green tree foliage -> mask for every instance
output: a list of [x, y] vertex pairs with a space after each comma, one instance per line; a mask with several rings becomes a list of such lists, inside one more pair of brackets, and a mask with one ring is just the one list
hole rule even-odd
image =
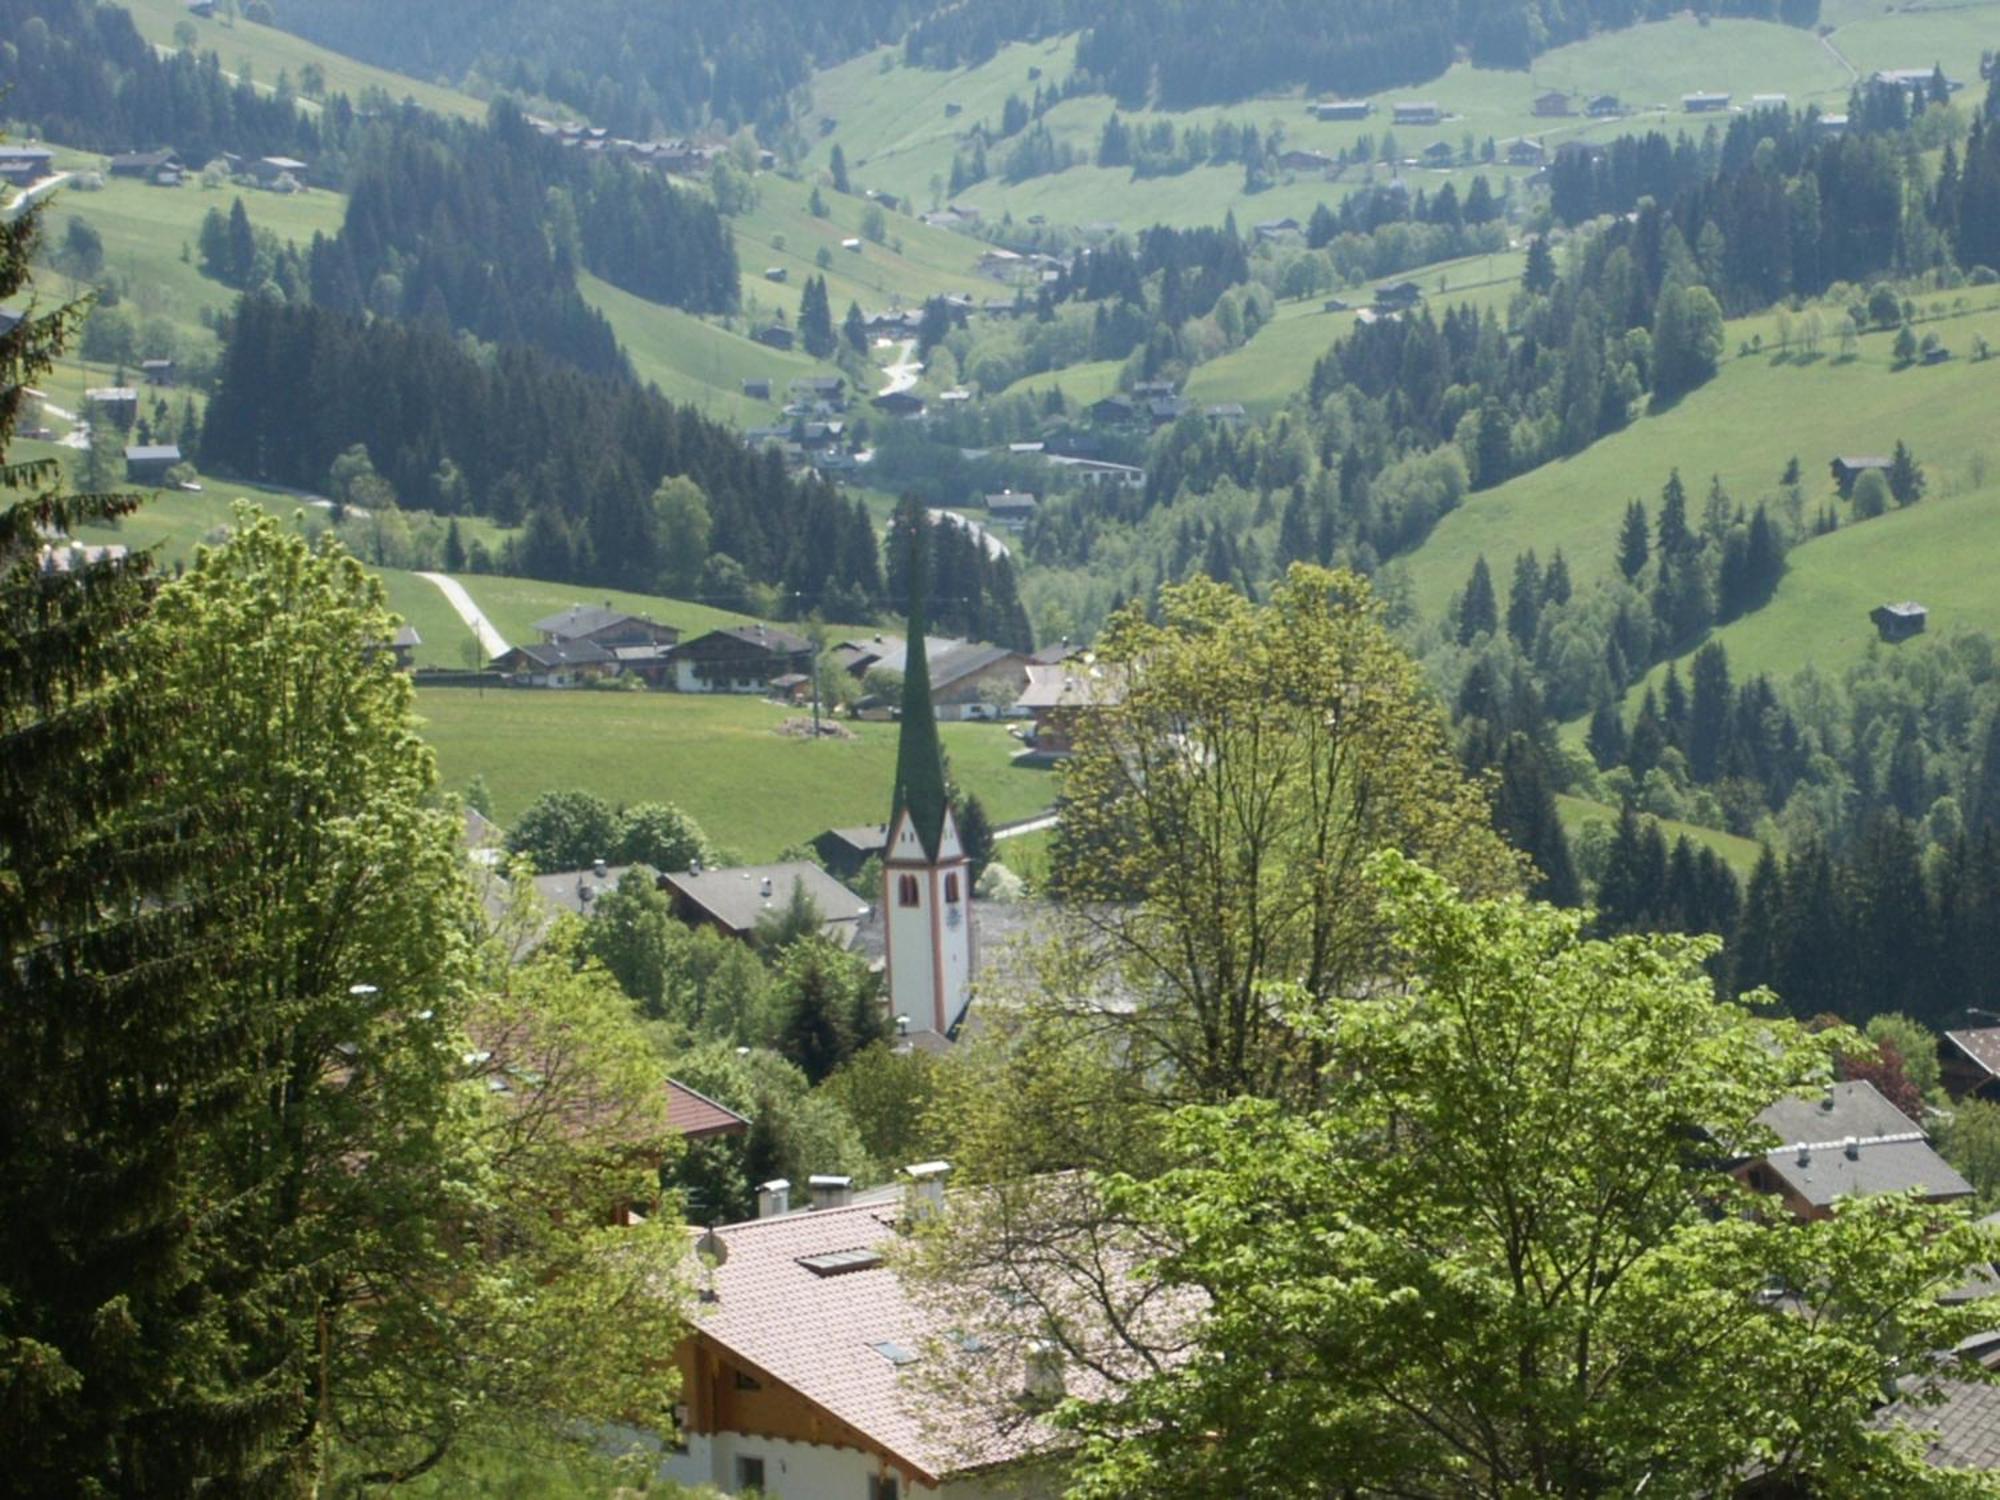
[[1463, 779], [1412, 664], [1388, 638], [1378, 604], [1358, 577], [1297, 566], [1263, 608], [1206, 579], [1164, 589], [1157, 623], [1128, 607], [1100, 640], [1098, 660], [1114, 701], [1080, 718], [1052, 865], [1057, 893], [1091, 908], [1103, 954], [1140, 997], [1120, 1022], [1130, 1067], [1158, 1071], [1169, 1094], [1210, 1098], [1311, 1088], [1295, 1034], [1264, 1000], [1266, 984], [1281, 979], [1334, 993], [1374, 970], [1381, 936], [1362, 863], [1379, 846], [1422, 849], [1475, 890], [1512, 884], [1519, 868], [1494, 831], [1482, 789]]
[[[30, 386], [44, 379], [81, 320], [78, 307], [25, 317], [0, 337], [0, 550], [0, 870], [0, 1134], [9, 1168], [0, 1182], [0, 1353], [9, 1437], [4, 1487], [10, 1495], [118, 1495], [144, 1484], [190, 1492], [215, 1475], [247, 1479], [259, 1470], [260, 1449], [300, 1415], [290, 1406], [234, 1406], [223, 1313], [200, 1289], [213, 1250], [211, 1231], [187, 1212], [199, 1194], [192, 1156], [243, 1060], [244, 1042], [218, 1029], [214, 983], [227, 951], [228, 908], [174, 897], [215, 850], [218, 808], [160, 805], [150, 757], [179, 730], [175, 705], [146, 689], [133, 642], [152, 590], [144, 557], [45, 576], [37, 564], [44, 531], [113, 524], [136, 505], [132, 496], [62, 494], [56, 463], [14, 461], [7, 452]], [[33, 210], [0, 225], [0, 299], [24, 293], [40, 220]]]
[[[1984, 1315], [1937, 1301], [1985, 1251], [1961, 1215], [1895, 1196], [1850, 1201], [1822, 1223], [1744, 1210], [1748, 1196], [1714, 1161], [1768, 1143], [1753, 1117], [1774, 1099], [1826, 1075], [1831, 1043], [1717, 1000], [1701, 965], [1715, 945], [1675, 938], [1609, 944], [1584, 941], [1579, 916], [1509, 902], [1467, 903], [1410, 861], [1384, 855], [1376, 865], [1412, 984], [1359, 998], [1295, 999], [1295, 1023], [1325, 1050], [1325, 1099], [1309, 1111], [1254, 1099], [1187, 1109], [1174, 1120], [1169, 1171], [1109, 1185], [1109, 1211], [1136, 1219], [1166, 1296], [1202, 1308], [1191, 1357], [1104, 1400], [1077, 1399], [1062, 1414], [1085, 1440], [1073, 1493], [1084, 1496], [1345, 1493], [1508, 1497], [1646, 1491], [1691, 1496], [1727, 1491], [1753, 1461], [1768, 1476], [1914, 1496], [1966, 1492], [1926, 1467], [1923, 1441], [1871, 1420], [1913, 1350], [1948, 1349]], [[1799, 1289], [1813, 1315], [1753, 1293], [1761, 1284]]]
[[787, 946], [776, 966], [777, 1001], [783, 1018], [777, 1048], [803, 1071], [815, 1087], [859, 1052], [879, 1041], [884, 1033], [884, 1007], [879, 984], [862, 960], [814, 933]]
[[716, 861], [713, 847], [699, 825], [676, 805], [660, 802], [636, 804], [624, 811], [617, 821], [616, 859], [621, 863], [645, 865], [658, 872], [683, 872], [695, 863], [712, 864]]
[[1898, 506], [1907, 507], [1921, 499], [1926, 487], [1926, 479], [1922, 469], [1905, 443], [1900, 438], [1896, 444], [1887, 480], [1889, 491]]
[[967, 794], [957, 802], [955, 817], [961, 844], [970, 862], [971, 876], [975, 884], [995, 857], [996, 845], [993, 826], [980, 800], [975, 795]]
[[1490, 636], [1498, 630], [1500, 621], [1497, 599], [1490, 571], [1483, 554], [1477, 558], [1466, 588], [1460, 599], [1457, 614], [1458, 641], [1462, 645], [1470, 645], [1483, 636]]
[[1707, 287], [1670, 284], [1660, 293], [1653, 324], [1653, 387], [1657, 400], [1670, 401], [1702, 384], [1714, 375], [1723, 349], [1723, 322], [1721, 308]]
[[1536, 235], [1530, 239], [1522, 285], [1531, 294], [1542, 295], [1552, 290], [1556, 282], [1556, 270], [1552, 253], [1548, 245], [1546, 236]]
[[600, 859], [611, 859], [621, 844], [621, 831], [618, 816], [606, 802], [592, 793], [573, 789], [544, 792], [526, 809], [508, 833], [508, 853], [528, 858], [538, 870], [547, 873], [583, 869]]
[[1642, 502], [1635, 500], [1629, 502], [1620, 531], [1618, 550], [1618, 564], [1620, 571], [1628, 581], [1633, 581], [1644, 568], [1650, 556], [1649, 522]]
[[797, 326], [801, 344], [806, 353], [821, 359], [831, 358], [838, 346], [832, 319], [825, 280], [823, 276], [808, 278], [803, 288]]
[[851, 192], [845, 155], [841, 146], [837, 141], [831, 149], [829, 160], [829, 171], [831, 184], [837, 193], [846, 194]]
[[1891, 491], [1886, 476], [1879, 470], [1868, 470], [1860, 475], [1854, 483], [1852, 496], [1855, 519], [1860, 520], [1872, 519], [1885, 513], [1891, 501]]
[[707, 498], [697, 483], [682, 474], [664, 479], [654, 493], [653, 505], [658, 527], [659, 551], [663, 561], [661, 585], [670, 595], [685, 596], [695, 593], [709, 555], [713, 524]]

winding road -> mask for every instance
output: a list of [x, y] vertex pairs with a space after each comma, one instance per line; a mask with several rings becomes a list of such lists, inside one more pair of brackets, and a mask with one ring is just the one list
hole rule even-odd
[[419, 572], [418, 576], [435, 585], [478, 639], [481, 649], [489, 659], [503, 655], [511, 649], [510, 645], [461, 585], [449, 576], [434, 572]]

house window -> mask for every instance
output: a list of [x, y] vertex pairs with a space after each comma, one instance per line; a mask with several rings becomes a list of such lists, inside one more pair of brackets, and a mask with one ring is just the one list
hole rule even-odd
[[870, 1476], [868, 1483], [867, 1500], [900, 1500], [900, 1485], [897, 1476]]
[[956, 903], [960, 900], [959, 887], [959, 876], [954, 872], [946, 874], [944, 884], [944, 900], [948, 903]]
[[898, 905], [907, 908], [913, 908], [919, 905], [919, 882], [914, 875], [905, 874], [898, 877]]
[[762, 1389], [761, 1383], [751, 1376], [739, 1370], [734, 1372], [733, 1384], [735, 1389], [742, 1391], [758, 1391]]
[[753, 1490], [762, 1493], [766, 1480], [764, 1458], [758, 1457], [737, 1456], [735, 1467], [737, 1491]]

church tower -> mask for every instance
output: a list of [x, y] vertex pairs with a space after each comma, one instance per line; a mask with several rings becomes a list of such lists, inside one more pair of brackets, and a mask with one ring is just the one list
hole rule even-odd
[[947, 1033], [961, 1018], [968, 1001], [974, 954], [969, 865], [948, 800], [926, 656], [921, 584], [914, 580], [902, 698], [898, 757], [883, 869], [887, 983], [891, 1016], [907, 1016], [912, 1029]]

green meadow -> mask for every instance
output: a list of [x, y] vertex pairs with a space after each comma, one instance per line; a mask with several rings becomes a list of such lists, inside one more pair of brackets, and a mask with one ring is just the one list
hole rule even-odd
[[[1888, 452], [1901, 437], [1927, 468], [1935, 498], [1980, 488], [1978, 478], [2000, 453], [1972, 414], [1990, 410], [2000, 386], [2000, 361], [1976, 362], [1968, 357], [1974, 334], [2000, 342], [2000, 302], [1990, 288], [1967, 293], [1969, 311], [1924, 323], [1956, 356], [1945, 366], [1895, 368], [1889, 332], [1866, 334], [1852, 359], [1842, 359], [1830, 337], [1817, 357], [1767, 352], [1726, 357], [1717, 377], [1663, 413], [1636, 417], [1629, 429], [1582, 452], [1479, 494], [1447, 517], [1409, 562], [1419, 607], [1431, 618], [1443, 614], [1482, 553], [1493, 568], [1506, 570], [1517, 553], [1533, 547], [1542, 558], [1560, 546], [1580, 583], [1602, 576], [1613, 566], [1617, 528], [1629, 500], [1642, 498], [1652, 509], [1670, 470], [1678, 466], [1696, 509], [1713, 475], [1739, 500], [1749, 504], [1774, 494], [1787, 461], [1796, 455], [1805, 474], [1807, 518], [1835, 495], [1827, 464], [1837, 454]], [[1728, 346], [1769, 325], [1729, 324]]]
[[121, 0], [142, 35], [159, 47], [176, 47], [175, 29], [184, 23], [194, 26], [197, 50], [216, 53], [225, 71], [240, 77], [246, 64], [253, 79], [261, 88], [275, 87], [280, 72], [287, 72], [296, 87], [306, 64], [317, 64], [325, 74], [328, 92], [358, 97], [364, 89], [379, 88], [398, 102], [408, 99], [433, 112], [449, 115], [484, 116], [485, 104], [442, 84], [426, 82], [348, 58], [280, 29], [245, 20], [202, 19], [189, 13], [183, 0]]
[[[780, 725], [800, 712], [750, 698], [662, 693], [421, 688], [416, 707], [448, 788], [461, 789], [476, 774], [484, 778], [502, 824], [516, 817], [541, 791], [580, 786], [618, 804], [667, 799], [688, 811], [717, 842], [744, 859], [763, 861], [831, 826], [879, 822], [887, 815], [898, 733], [895, 723], [854, 723], [851, 738], [814, 740], [779, 733]], [[1029, 817], [1051, 804], [1055, 783], [1048, 772], [1018, 769], [1010, 763], [1020, 744], [997, 724], [940, 725], [953, 776], [1001, 823]]]
[[[1683, 836], [1716, 852], [1743, 879], [1748, 879], [1760, 855], [1760, 847], [1753, 841], [1721, 831], [1672, 820], [1653, 819], [1670, 845]], [[1619, 810], [1606, 804], [1562, 793], [1556, 797], [1558, 815], [1567, 834], [1574, 840], [1594, 823], [1615, 830], [1619, 817]]]

